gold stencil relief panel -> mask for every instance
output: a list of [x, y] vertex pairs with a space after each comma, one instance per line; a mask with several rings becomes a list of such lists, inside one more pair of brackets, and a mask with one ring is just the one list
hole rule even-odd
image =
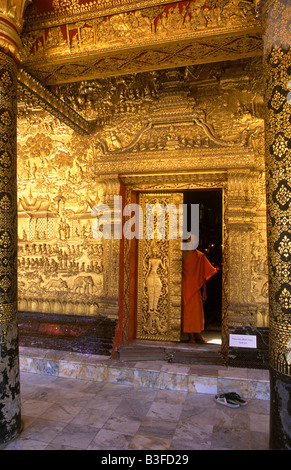
[[266, 207], [264, 187], [265, 179], [261, 173], [248, 170], [241, 172], [234, 170], [228, 173], [229, 212], [228, 217], [229, 251], [229, 323], [236, 326], [245, 325], [251, 325], [259, 327], [268, 326], [268, 280], [266, 228]]
[[78, 136], [52, 118], [36, 109], [34, 113], [30, 113], [30, 119], [24, 119], [20, 112], [19, 123], [20, 129], [18, 141], [18, 272], [19, 306], [21, 310], [68, 314], [93, 315], [99, 312], [100, 301], [103, 297], [104, 241], [93, 239], [91, 228], [94, 220], [91, 215], [92, 207], [101, 201], [103, 196], [103, 188], [94, 182], [91, 175], [90, 147], [86, 139]]
[[140, 194], [140, 205], [142, 213], [141, 237], [139, 241], [138, 297], [137, 330], [137, 338], [167, 341], [180, 341], [181, 307], [182, 258], [181, 239], [170, 239], [170, 228], [170, 219], [169, 212], [165, 210], [165, 231], [164, 236], [159, 231], [160, 225], [156, 214], [153, 218], [151, 212], [153, 207], [159, 207], [161, 211], [170, 204], [183, 204], [183, 194], [175, 193], [171, 194]]

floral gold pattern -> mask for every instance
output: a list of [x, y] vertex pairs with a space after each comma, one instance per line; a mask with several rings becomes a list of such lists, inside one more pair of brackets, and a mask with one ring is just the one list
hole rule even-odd
[[283, 374], [291, 376], [290, 362], [287, 361], [288, 347], [290, 343], [291, 327], [290, 317], [291, 313], [291, 278], [290, 274], [291, 248], [291, 175], [290, 171], [291, 159], [291, 107], [287, 100], [288, 86], [291, 76], [290, 26], [291, 4], [283, 0], [267, 1], [264, 13], [264, 20], [266, 27], [265, 39], [264, 64], [266, 83], [266, 163], [268, 217], [268, 239], [270, 282], [270, 362], [273, 369]]
[[17, 213], [16, 186], [16, 111], [17, 67], [15, 61], [10, 57], [0, 52], [0, 72], [1, 92], [0, 115], [0, 128], [1, 132], [0, 145], [0, 170], [1, 174], [0, 185], [0, 338], [3, 342], [9, 324], [16, 319], [17, 311]]

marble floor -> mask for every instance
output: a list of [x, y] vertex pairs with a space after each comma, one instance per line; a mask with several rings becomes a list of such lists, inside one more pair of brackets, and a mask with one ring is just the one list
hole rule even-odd
[[21, 390], [23, 430], [19, 436], [4, 446], [0, 450], [125, 450], [171, 451], [212, 450], [268, 450], [269, 416], [269, 400], [249, 399], [247, 406], [236, 409], [227, 408], [215, 402], [214, 395], [187, 391], [141, 387], [131, 384], [120, 384], [103, 381], [98, 382], [94, 381], [48, 375], [43, 375], [21, 371]]

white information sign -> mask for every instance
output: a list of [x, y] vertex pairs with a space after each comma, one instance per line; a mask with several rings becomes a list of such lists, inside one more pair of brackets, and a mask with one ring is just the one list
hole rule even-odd
[[234, 334], [230, 334], [229, 337], [229, 345], [232, 347], [252, 348], [256, 348], [257, 346], [257, 339], [256, 335], [248, 335]]

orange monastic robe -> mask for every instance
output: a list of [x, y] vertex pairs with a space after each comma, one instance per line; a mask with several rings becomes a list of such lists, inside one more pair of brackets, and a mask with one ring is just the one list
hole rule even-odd
[[185, 261], [183, 264], [183, 278], [182, 282], [183, 302], [183, 332], [190, 333], [200, 333], [204, 328], [204, 314], [202, 298], [200, 290], [204, 283], [204, 280], [207, 280], [217, 272], [216, 268], [213, 267], [204, 254], [197, 250], [195, 250]]

